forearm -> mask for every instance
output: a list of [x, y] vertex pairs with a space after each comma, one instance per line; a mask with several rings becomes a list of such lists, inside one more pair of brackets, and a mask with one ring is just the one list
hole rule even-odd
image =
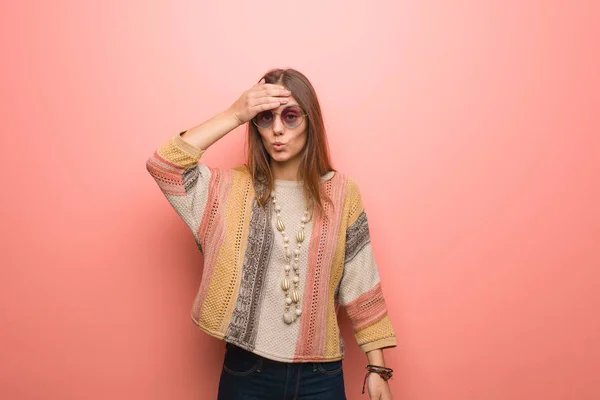
[[240, 123], [233, 113], [227, 110], [196, 126], [187, 130], [181, 137], [186, 142], [199, 149], [205, 150], [228, 133], [239, 126]]
[[366, 355], [368, 359], [368, 364], [373, 365], [385, 367], [385, 362], [384, 358], [383, 351], [382, 349], [376, 349], [366, 353]]

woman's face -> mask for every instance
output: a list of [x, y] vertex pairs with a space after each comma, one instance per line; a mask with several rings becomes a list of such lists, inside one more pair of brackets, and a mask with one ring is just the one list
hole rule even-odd
[[[266, 128], [256, 127], [261, 137], [264, 146], [274, 162], [286, 163], [292, 160], [296, 160], [301, 154], [307, 140], [307, 118], [300, 113], [305, 113], [299, 107], [294, 97], [290, 95], [288, 103], [273, 110], [271, 125]], [[302, 118], [301, 124], [294, 128], [290, 128], [283, 123], [284, 118], [288, 123], [288, 125], [293, 125], [294, 118]], [[288, 108], [291, 106], [297, 106], [294, 108]]]

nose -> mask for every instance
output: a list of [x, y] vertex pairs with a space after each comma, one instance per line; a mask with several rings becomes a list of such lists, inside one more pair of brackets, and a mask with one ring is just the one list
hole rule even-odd
[[281, 116], [276, 114], [275, 116], [274, 114], [274, 120], [272, 126], [273, 131], [275, 135], [280, 135], [282, 134], [284, 130], [284, 126], [281, 119]]

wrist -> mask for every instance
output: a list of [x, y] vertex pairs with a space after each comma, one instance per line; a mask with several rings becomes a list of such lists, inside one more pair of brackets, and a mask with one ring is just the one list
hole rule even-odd
[[238, 115], [233, 109], [229, 108], [228, 109], [224, 111], [221, 115], [225, 118], [230, 121], [230, 123], [235, 125], [234, 129], [244, 124], [244, 120], [243, 122]]
[[370, 364], [366, 366], [367, 372], [363, 384], [363, 393], [364, 393], [366, 381], [368, 377], [370, 382], [374, 379], [377, 381], [377, 378], [370, 378], [371, 375], [378, 375], [379, 379], [387, 383], [388, 380], [392, 378], [393, 374], [393, 369], [381, 366]]
[[378, 348], [379, 349], [374, 349], [366, 353], [368, 364], [372, 365], [376, 365], [380, 366], [385, 367], [385, 361], [384, 357], [383, 350]]

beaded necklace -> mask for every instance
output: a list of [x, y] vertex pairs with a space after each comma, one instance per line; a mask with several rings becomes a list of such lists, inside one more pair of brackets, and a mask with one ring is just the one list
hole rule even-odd
[[[300, 251], [305, 238], [304, 229], [305, 225], [308, 220], [308, 208], [305, 210], [300, 222], [300, 228], [295, 236], [297, 246], [293, 251], [293, 263], [292, 260], [292, 252], [290, 249], [290, 240], [285, 230], [285, 226], [281, 218], [281, 207], [277, 200], [276, 194], [273, 190], [271, 194], [275, 212], [277, 216], [277, 229], [281, 234], [283, 239], [285, 255], [285, 263], [284, 268], [285, 276], [281, 283], [281, 287], [285, 295], [284, 302], [285, 304], [283, 317], [285, 324], [290, 324], [299, 319], [302, 313], [300, 306], [299, 273], [299, 261]], [[292, 270], [293, 276], [289, 277]]]

